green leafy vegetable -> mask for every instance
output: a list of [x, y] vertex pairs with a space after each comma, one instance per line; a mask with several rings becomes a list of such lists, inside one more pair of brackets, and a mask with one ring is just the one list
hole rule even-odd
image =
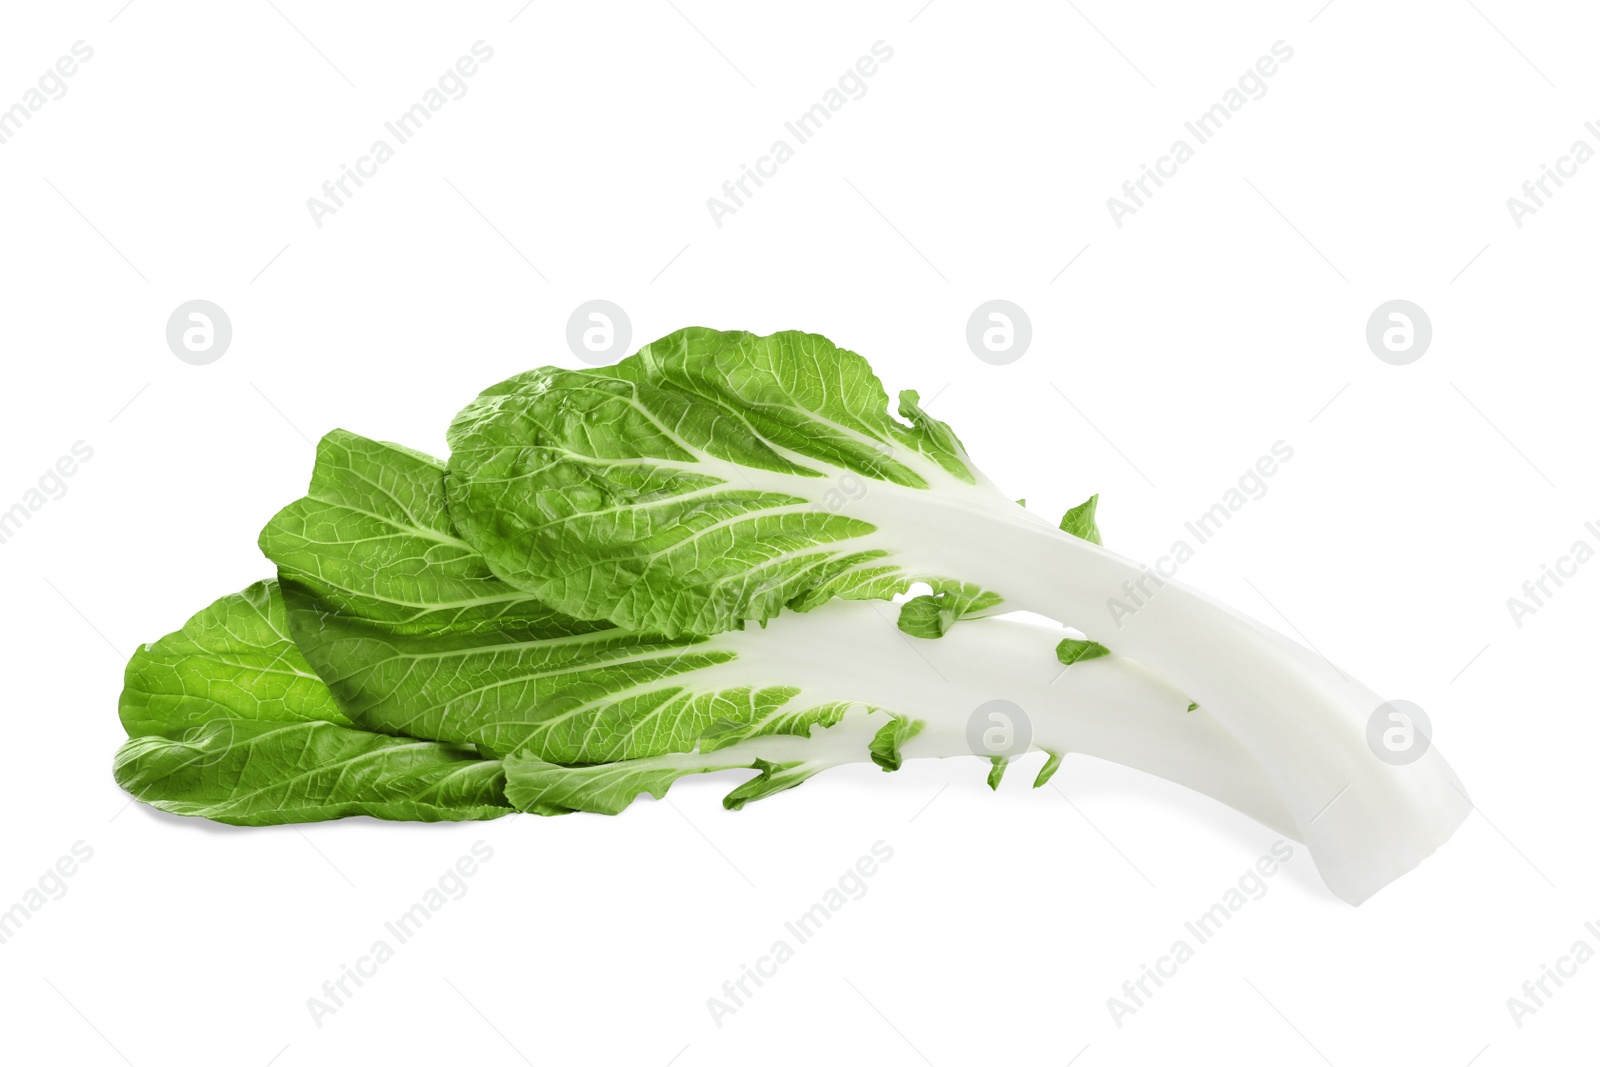
[[[973, 708], [996, 693], [1033, 707], [1038, 746], [1052, 754], [1039, 783], [1070, 749], [1139, 765], [1143, 731], [1165, 731], [1163, 711], [1177, 696], [1125, 662], [1102, 677], [1054, 684], [1050, 653], [1061, 635], [1047, 627], [996, 620], [970, 622], [943, 639], [910, 651], [890, 619], [866, 603], [838, 602], [749, 631], [668, 641], [563, 617], [493, 577], [478, 554], [453, 535], [444, 515], [441, 466], [416, 452], [337, 431], [322, 441], [309, 495], [280, 512], [262, 533], [262, 546], [280, 565], [282, 579], [218, 601], [154, 650], [181, 644], [186, 669], [201, 681], [162, 720], [130, 719], [152, 733], [126, 745], [117, 777], [140, 798], [169, 810], [241, 822], [295, 821], [355, 814], [424, 819], [472, 817], [510, 805], [532, 812], [619, 811], [642, 792], [658, 796], [683, 775], [744, 769], [757, 775], [728, 796], [731, 807], [786, 789], [829, 767], [870, 761], [891, 770], [908, 758], [968, 755], [964, 727]], [[1192, 768], [1160, 771], [1178, 780], [1232, 783], [1213, 795], [1271, 820], [1279, 820], [1247, 757], [1209, 721], [1194, 727]], [[255, 735], [240, 724], [237, 699], [219, 703], [205, 695], [226, 664], [276, 665], [214, 692], [225, 698], [253, 692], [275, 720], [315, 728]], [[431, 775], [487, 791], [477, 797], [434, 789]], [[184, 636], [217, 632], [232, 635], [207, 654]], [[874, 709], [885, 706], [916, 708], [917, 719]], [[349, 758], [362, 775], [329, 773]], [[129, 677], [145, 677], [142, 649]], [[194, 724], [226, 723], [202, 734]]]
[[[335, 430], [321, 441], [309, 494], [276, 515], [260, 536], [264, 553], [277, 563], [289, 608], [288, 627], [352, 719], [366, 729], [475, 746], [505, 758], [512, 801], [530, 811], [619, 811], [640, 792], [658, 795], [683, 774], [784, 765], [764, 777], [790, 786], [828, 766], [871, 759], [886, 770], [901, 766], [904, 744], [917, 735], [928, 713], [946, 723], [940, 743], [925, 755], [963, 755], [965, 718], [988, 696], [1051, 680], [1043, 668], [1057, 635], [1042, 627], [996, 621], [909, 654], [889, 619], [867, 604], [836, 603], [753, 630], [669, 640], [563, 616], [493, 576], [483, 558], [454, 533], [446, 513], [442, 464], [411, 450]], [[1060, 685], [1043, 699], [1092, 722], [1098, 714]], [[880, 725], [864, 739], [836, 726], [856, 707]], [[825, 760], [778, 738], [810, 739], [827, 728]], [[1040, 730], [1048, 736], [1067, 728], [1060, 713], [1039, 708]], [[1160, 706], [1139, 679], [1128, 678], [1129, 699]], [[740, 803], [768, 793], [752, 784], [737, 793]], [[895, 706], [917, 709], [918, 718], [874, 710]]]
[[[789, 332], [766, 336], [691, 328], [654, 342], [611, 368], [529, 371], [488, 390], [459, 414], [449, 432], [448, 499], [455, 527], [501, 577], [569, 615], [667, 635], [717, 634], [837, 598], [890, 598], [922, 580], [938, 595], [965, 588], [982, 589], [990, 606], [1047, 615], [1153, 669], [1205, 707], [1250, 750], [1258, 754], [1335, 893], [1358, 902], [1433, 851], [1471, 811], [1453, 773], [1432, 747], [1399, 776], [1366, 745], [1366, 722], [1382, 698], [1279, 633], [1096, 543], [1092, 497], [1056, 529], [1021, 508], [978, 471], [952, 430], [920, 409], [915, 392], [902, 392], [896, 419], [883, 388], [862, 357], [814, 335]], [[909, 632], [930, 636], [949, 630], [954, 614], [924, 602], [905, 616]], [[1374, 821], [1380, 809], [1405, 816]]]
[[[1104, 757], [1192, 786], [1306, 842], [1334, 892], [1356, 903], [1434, 850], [1471, 808], [1436, 748], [1402, 766], [1372, 757], [1365, 730], [1378, 696], [1278, 633], [1101, 546], [1096, 495], [1066, 513], [1057, 528], [1015, 503], [976, 468], [958, 437], [903, 390], [895, 406], [862, 357], [809, 333], [754, 334], [689, 328], [652, 343], [612, 368], [530, 370], [484, 392], [449, 427], [450, 462], [338, 430], [321, 441], [309, 493], [274, 516], [259, 540], [279, 577], [220, 600], [131, 659], [119, 711], [130, 737], [113, 764], [117, 781], [135, 797], [164, 810], [250, 826], [360, 815], [426, 821], [623, 810], [642, 794], [659, 797], [687, 774], [743, 773], [723, 804], [735, 809], [848, 763], [898, 770], [906, 759], [976, 754], [985, 708], [1000, 700], [1021, 712], [1029, 748], [1045, 755], [1033, 786], [1045, 785], [1070, 751]], [[1018, 609], [1072, 626], [1081, 639], [1053, 626], [989, 617]], [[994, 790], [1015, 757], [983, 748]]]

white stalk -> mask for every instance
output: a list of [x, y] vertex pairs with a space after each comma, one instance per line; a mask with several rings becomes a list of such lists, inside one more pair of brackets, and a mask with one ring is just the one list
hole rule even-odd
[[[937, 641], [912, 638], [895, 629], [893, 609], [872, 602], [833, 602], [806, 614], [787, 613], [769, 622], [757, 641], [748, 632], [722, 635], [713, 640], [739, 649], [739, 660], [715, 668], [717, 686], [770, 684], [774, 678], [805, 678], [801, 702], [855, 702], [922, 721], [924, 727], [901, 748], [906, 758], [937, 758], [988, 754], [980, 741], [973, 745], [974, 719], [980, 732], [992, 724], [979, 710], [993, 700], [1016, 705], [1012, 729], [1031, 738], [1030, 751], [1094, 756], [1160, 777], [1208, 796], [1298, 841], [1300, 832], [1273, 785], [1247, 750], [1204, 707], [1188, 712], [1189, 697], [1128, 658], [1114, 655], [1063, 667], [1054, 656], [1056, 644], [1067, 634], [1059, 628], [1006, 619], [983, 619], [961, 623]], [[868, 761], [867, 745], [886, 715], [855, 715], [808, 738], [777, 736], [755, 738], [713, 753], [660, 757], [667, 765], [713, 769], [749, 764], [756, 756], [775, 762], [803, 760], [825, 766]]]
[[[1006, 608], [1032, 611], [1070, 624], [1109, 648], [1142, 664], [1206, 709], [1252, 756], [1276, 792], [1333, 893], [1355, 905], [1429, 856], [1465, 818], [1472, 807], [1458, 779], [1432, 745], [1416, 761], [1400, 767], [1380, 759], [1367, 743], [1367, 724], [1384, 699], [1313, 652], [1184, 584], [1164, 577], [1158, 587], [1146, 568], [1089, 542], [1063, 533], [1007, 501], [991, 486], [951, 485], [934, 494], [875, 483], [852, 512], [873, 523], [901, 566], [974, 583], [1002, 595]], [[1107, 606], [1113, 598], [1129, 603], [1130, 588], [1140, 602], [1134, 614], [1116, 621]]]

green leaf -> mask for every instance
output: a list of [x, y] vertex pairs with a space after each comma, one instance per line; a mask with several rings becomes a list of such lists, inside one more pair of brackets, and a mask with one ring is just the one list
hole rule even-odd
[[1033, 784], [1034, 789], [1041, 787], [1049, 781], [1060, 767], [1064, 756], [1058, 752], [1046, 750], [1047, 760], [1038, 773]]
[[290, 637], [285, 607], [276, 582], [266, 581], [220, 599], [195, 615], [180, 630], [137, 649], [126, 667], [124, 688], [119, 703], [119, 715], [129, 737], [180, 731], [220, 718], [272, 721], [321, 721], [349, 724], [349, 720], [338, 708], [332, 696]]
[[871, 760], [886, 772], [899, 770], [903, 762], [901, 746], [924, 728], [925, 722], [895, 715], [891, 720], [878, 730], [869, 745]]
[[421, 821], [488, 819], [509, 813], [501, 765], [458, 746], [379, 735], [326, 722], [285, 722], [216, 718], [175, 738], [148, 736], [128, 740], [115, 756], [113, 777], [133, 797], [167, 812], [238, 825], [266, 825], [327, 820], [357, 815]]
[[548, 816], [578, 811], [614, 815], [624, 810], [643, 792], [660, 799], [677, 779], [687, 774], [729, 769], [726, 765], [685, 766], [668, 757], [654, 757], [603, 764], [569, 766], [548, 762], [525, 752], [512, 754], [503, 761], [507, 777], [506, 791], [509, 802], [520, 811]]
[[941, 592], [919, 595], [902, 604], [897, 625], [900, 630], [914, 637], [933, 639], [941, 637], [958, 621], [984, 617], [1001, 606], [1001, 598], [975, 586], [964, 584], [952, 584]]
[[803, 761], [776, 763], [757, 758], [752, 767], [760, 772], [754, 777], [732, 790], [723, 800], [723, 807], [728, 810], [740, 810], [750, 801], [761, 799], [797, 786], [818, 771]]
[[991, 790], [997, 791], [1009, 762], [1009, 757], [1003, 755], [991, 756], [991, 768], [987, 777], [987, 783]]
[[[411, 450], [335, 430], [321, 442], [309, 494], [275, 515], [260, 537], [261, 548], [279, 567], [294, 637], [354, 720], [372, 730], [477, 745], [496, 755], [517, 751], [554, 764], [598, 764], [700, 748], [706, 752], [763, 734], [806, 735], [812, 726], [836, 723], [851, 704], [806, 698], [801, 681], [816, 676], [792, 664], [783, 669], [780, 638], [759, 633], [670, 639], [572, 619], [495, 577], [482, 556], [455, 535], [446, 509], [442, 464]], [[755, 677], [738, 661], [754, 642], [780, 661]]]
[[809, 736], [813, 726], [827, 728], [838, 724], [850, 710], [866, 706], [847, 702], [831, 701], [809, 706], [796, 700], [802, 691], [794, 686], [757, 691], [772, 695], [767, 705], [742, 713], [740, 718], [719, 718], [698, 737], [698, 750], [708, 753], [759, 737], [778, 735]]
[[935, 486], [992, 498], [995, 492], [973, 472], [953, 431], [920, 410], [915, 392], [901, 393], [898, 420], [888, 414], [886, 393], [862, 357], [814, 335], [789, 332], [766, 336], [692, 328], [662, 338], [612, 367], [572, 371], [548, 368], [520, 375], [486, 391], [457, 417], [450, 431], [449, 508], [460, 535], [483, 552], [496, 574], [576, 618], [606, 618], [625, 628], [666, 634], [718, 633], [772, 617], [786, 607], [804, 611], [831, 597], [882, 598], [923, 580], [941, 592], [957, 583], [891, 559], [900, 547], [875, 537], [875, 525], [853, 514], [871, 501], [921, 496]]
[[796, 786], [831, 763], [804, 760], [775, 763], [764, 759], [692, 752], [671, 753], [604, 764], [570, 766], [555, 764], [520, 752], [505, 759], [508, 799], [517, 809], [535, 814], [552, 815], [578, 811], [614, 815], [626, 809], [641, 793], [659, 799], [665, 796], [673, 783], [686, 775], [743, 769], [755, 769], [760, 773], [732, 791], [724, 800], [724, 807], [737, 810], [748, 802]]
[[1191, 701], [1186, 709], [1186, 712], [1191, 712], [1200, 706], [1196, 703]]
[[1101, 534], [1096, 522], [1096, 512], [1098, 501], [1098, 494], [1094, 494], [1081, 504], [1068, 510], [1061, 521], [1060, 529], [1070, 534], [1098, 545], [1102, 543]]
[[490, 818], [508, 812], [500, 766], [471, 749], [356, 730], [288, 635], [287, 610], [277, 582], [265, 581], [217, 601], [193, 617], [183, 629], [137, 651], [130, 661], [120, 712], [131, 737], [113, 761], [116, 781], [136, 798], [166, 811], [244, 825], [313, 821], [363, 814], [390, 819], [441, 820]]
[[943, 636], [956, 621], [955, 610], [935, 595], [920, 595], [902, 604], [897, 623], [898, 629], [911, 636], [927, 639], [936, 639]]
[[1056, 647], [1057, 660], [1067, 667], [1079, 662], [1100, 658], [1109, 655], [1111, 651], [1104, 646], [1092, 641], [1069, 638], [1063, 638]]

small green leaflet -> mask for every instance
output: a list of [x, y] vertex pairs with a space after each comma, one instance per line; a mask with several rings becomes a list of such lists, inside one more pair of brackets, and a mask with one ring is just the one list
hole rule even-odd
[[1068, 510], [1061, 521], [1060, 529], [1070, 534], [1098, 545], [1102, 543], [1101, 534], [1096, 522], [1096, 512], [1098, 501], [1098, 494], [1094, 494], [1081, 504]]
[[1047, 760], [1038, 773], [1033, 784], [1033, 788], [1039, 788], [1048, 782], [1059, 768], [1063, 759], [1063, 755], [1057, 752], [1046, 750]]
[[1063, 638], [1056, 647], [1056, 658], [1065, 666], [1110, 655], [1110, 650], [1104, 646], [1092, 641], [1070, 638]]
[[999, 786], [1009, 762], [1009, 757], [1002, 755], [998, 755], [991, 758], [991, 767], [987, 777], [987, 783], [991, 790], [998, 790]]
[[935, 639], [943, 636], [957, 621], [985, 617], [998, 609], [1002, 602], [999, 596], [965, 583], [951, 585], [941, 592], [916, 596], [902, 604], [897, 624], [899, 629], [911, 636], [928, 639]]
[[899, 770], [903, 762], [902, 745], [922, 730], [925, 724], [921, 721], [896, 716], [879, 730], [870, 743], [869, 750], [872, 761], [886, 772]]

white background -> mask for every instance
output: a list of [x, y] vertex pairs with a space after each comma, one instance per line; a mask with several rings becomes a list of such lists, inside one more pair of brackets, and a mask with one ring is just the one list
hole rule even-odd
[[[1600, 118], [1594, 14], [1582, 5], [1348, 0], [1228, 4], [712, 3], [273, 4], [106, 0], [6, 8], [0, 42], [0, 108], [14, 103], [78, 40], [95, 54], [0, 151], [5, 386], [0, 511], [81, 439], [95, 454], [0, 552], [7, 693], [0, 910], [16, 902], [80, 839], [94, 854], [0, 951], [5, 1059], [143, 1065], [380, 1062], [707, 1064], [845, 1062], [1493, 1064], [1592, 1062], [1600, 962], [1587, 965], [1518, 1029], [1505, 1002], [1600, 920], [1595, 839], [1595, 564], [1516, 628], [1505, 602], [1600, 519], [1593, 483], [1597, 161], [1517, 228], [1505, 203]], [[867, 355], [891, 388], [918, 387], [995, 480], [1050, 516], [1097, 490], [1108, 546], [1151, 560], [1280, 438], [1295, 456], [1186, 570], [1185, 579], [1304, 639], [1385, 694], [1420, 703], [1479, 808], [1446, 847], [1357, 910], [1325, 891], [1304, 851], [1120, 1029], [1106, 1005], [1272, 846], [1275, 835], [1203, 797], [1076, 757], [1039, 793], [1018, 770], [992, 795], [978, 759], [838, 771], [735, 815], [717, 805], [730, 780], [693, 780], [622, 815], [443, 826], [344, 823], [266, 830], [219, 829], [129, 806], [109, 776], [123, 661], [213, 599], [270, 573], [253, 545], [261, 523], [305, 488], [316, 437], [335, 426], [441, 453], [448, 419], [480, 389], [530, 365], [567, 364], [566, 318], [592, 297], [626, 308], [637, 344], [685, 325], [816, 331]], [[705, 1005], [879, 839], [895, 854], [832, 923], [719, 1029]], [[432, 923], [319, 1028], [305, 1005], [480, 838], [494, 856]], [[1281, 39], [1294, 57], [1145, 207], [1116, 227], [1105, 203]], [[704, 203], [881, 39], [894, 58], [720, 229]], [[338, 212], [315, 226], [305, 204], [480, 39], [494, 58]], [[1371, 310], [1395, 297], [1416, 301], [1433, 320], [1433, 346], [1409, 367], [1380, 363], [1363, 339]], [[233, 346], [209, 367], [180, 363], [163, 339], [168, 314], [195, 297], [218, 302], [233, 321]], [[980, 363], [963, 339], [970, 311], [997, 296], [1027, 309], [1034, 342], [1013, 365]]]

